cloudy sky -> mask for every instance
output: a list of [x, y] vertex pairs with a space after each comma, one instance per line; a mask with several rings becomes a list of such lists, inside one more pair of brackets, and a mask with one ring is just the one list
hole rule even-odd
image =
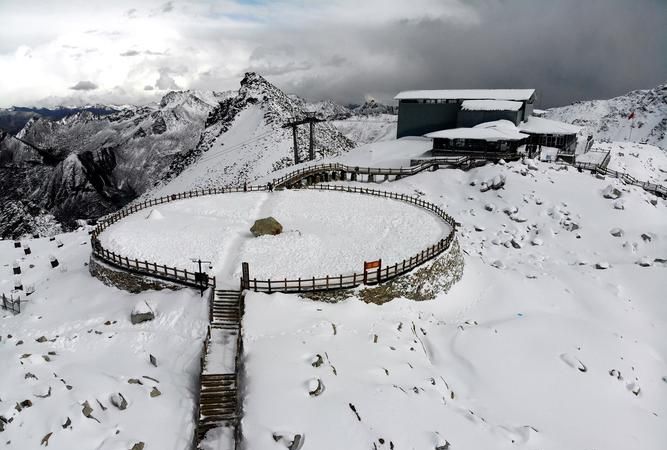
[[360, 102], [370, 97], [387, 102], [401, 89], [537, 87], [541, 106], [562, 105], [579, 99], [606, 98], [634, 89], [651, 88], [667, 80], [667, 0], [241, 0], [106, 1], [90, 0], [0, 0], [0, 106], [102, 103], [146, 103], [173, 89], [234, 90], [245, 71], [257, 71], [286, 91], [315, 100], [330, 98], [342, 103]]

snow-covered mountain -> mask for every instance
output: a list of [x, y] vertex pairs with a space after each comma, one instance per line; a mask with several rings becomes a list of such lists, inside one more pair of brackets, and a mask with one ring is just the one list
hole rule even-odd
[[347, 137], [358, 144], [366, 144], [381, 141], [396, 139], [397, 127], [397, 116], [392, 114], [379, 114], [375, 115], [354, 115], [343, 120], [333, 120], [332, 123], [337, 128]]
[[[458, 221], [457, 238], [465, 263], [462, 280], [430, 302], [396, 298], [380, 305], [362, 300], [377, 288], [393, 299], [392, 284], [339, 292], [338, 302], [317, 302], [298, 295], [247, 293], [244, 301], [241, 394], [243, 446], [255, 449], [287, 449], [299, 434], [304, 449], [544, 449], [664, 450], [667, 409], [667, 311], [664, 300], [667, 245], [667, 201], [617, 179], [598, 177], [553, 163], [520, 161], [461, 170], [445, 169], [361, 186], [416, 196], [442, 207]], [[191, 449], [200, 370], [199, 358], [208, 323], [207, 303], [193, 290], [152, 290], [134, 295], [105, 285], [88, 274], [89, 237], [85, 228], [56, 239], [30, 239], [31, 255], [7, 241], [0, 241], [0, 288], [9, 293], [17, 280], [10, 267], [15, 263], [22, 271], [19, 280], [34, 293], [22, 302], [20, 314], [0, 313], [2, 402], [0, 428], [6, 448], [36, 449], [48, 443], [48, 450], [93, 449]], [[303, 244], [307, 232], [312, 252], [294, 254], [295, 265], [329, 264], [335, 259], [330, 232], [319, 228], [296, 230], [314, 219], [355, 223], [361, 212], [332, 193], [330, 215], [298, 202], [278, 202], [296, 226], [294, 231], [253, 241], [268, 246]], [[428, 139], [406, 138], [364, 146], [329, 161], [365, 166], [401, 167], [431, 146]], [[155, 210], [203, 228], [240, 217], [225, 207], [234, 193], [162, 205]], [[667, 163], [667, 154], [660, 152], [649, 162], [644, 147], [613, 145], [612, 154], [624, 153], [626, 169], [660, 174]], [[182, 233], [172, 238], [187, 262], [197, 245], [210, 246], [204, 235]], [[442, 274], [431, 270], [423, 282], [403, 288], [414, 294], [442, 281]], [[133, 325], [130, 313], [145, 304], [155, 311], [155, 320]], [[159, 244], [165, 233], [145, 231], [157, 223], [142, 214], [133, 218], [145, 224], [141, 232]], [[228, 434], [209, 432], [207, 448], [221, 449]], [[232, 242], [220, 256], [237, 263], [243, 248]], [[257, 253], [256, 267], [276, 265], [267, 255]], [[501, 190], [484, 189], [484, 181], [505, 179]], [[269, 211], [262, 207], [242, 209], [249, 219]], [[304, 192], [260, 193], [275, 200]], [[391, 227], [378, 233], [400, 242]], [[378, 257], [364, 239], [358, 249]], [[233, 360], [233, 354], [220, 352], [220, 359]], [[206, 210], [191, 206], [206, 199]], [[149, 363], [149, 354], [158, 358], [156, 368]], [[243, 123], [243, 112], [231, 128]], [[52, 268], [51, 254], [61, 265]]]
[[545, 117], [566, 122], [585, 127], [596, 140], [640, 142], [657, 146], [663, 150], [667, 151], [667, 82], [653, 89], [645, 90], [636, 90], [624, 95], [607, 100], [597, 100], [577, 102], [572, 105], [550, 109], [545, 113]]
[[[163, 178], [158, 189], [151, 191], [148, 195], [160, 195], [166, 192], [174, 192], [196, 188], [227, 185], [237, 185], [255, 180], [275, 171], [294, 164], [293, 137], [291, 129], [282, 127], [288, 121], [304, 117], [312, 111], [305, 102], [286, 94], [256, 73], [247, 73], [241, 82], [241, 86], [236, 96], [227, 98], [214, 108], [208, 117], [198, 145], [194, 150], [184, 155], [178, 166]], [[314, 146], [316, 159], [337, 155], [353, 148], [355, 143], [343, 135], [330, 122], [321, 122], [314, 125]], [[297, 135], [300, 162], [308, 159], [309, 133], [307, 125], [300, 125]]]
[[330, 100], [311, 102], [293, 94], [288, 96], [299, 105], [303, 110], [315, 115], [320, 118], [328, 120], [344, 135], [358, 145], [396, 138], [397, 112], [397, 107], [377, 103], [374, 99], [367, 100], [363, 105], [349, 105], [345, 106]]
[[58, 120], [70, 115], [83, 111], [87, 111], [100, 116], [112, 114], [127, 107], [128, 106], [93, 104], [95, 105], [77, 106], [60, 106], [55, 108], [21, 107], [14, 106], [9, 108], [0, 108], [0, 130], [14, 134], [21, 130], [31, 118], [44, 118], [52, 120]]
[[199, 142], [208, 115], [220, 101], [228, 97], [230, 93], [185, 92], [169, 92], [159, 104], [124, 108], [113, 114], [101, 116], [87, 111], [80, 111], [55, 121], [45, 118], [31, 118], [15, 137], [6, 133], [0, 134], [0, 203], [4, 212], [0, 215], [0, 237], [10, 237], [36, 232], [33, 218], [53, 216], [67, 228], [74, 227], [76, 219], [94, 218], [119, 208], [154, 185], [156, 181], [178, 168], [179, 155], [195, 148]]
[[350, 106], [351, 111], [354, 115], [363, 116], [375, 116], [387, 114], [394, 115], [398, 113], [398, 109], [397, 106], [387, 105], [380, 103], [376, 102], [376, 100], [371, 98], [365, 101], [362, 105], [356, 106]]
[[[88, 111], [80, 111], [57, 120], [32, 117], [15, 136], [2, 132], [0, 136], [0, 203], [3, 207], [0, 216], [0, 236], [9, 237], [46, 232], [45, 223], [55, 230], [74, 228], [78, 219], [93, 219], [117, 209], [143, 194], [156, 192], [166, 185], [178, 190], [201, 185], [228, 185], [251, 181], [294, 162], [291, 130], [282, 128], [283, 123], [312, 111], [304, 103], [291, 98], [257, 74], [248, 73], [242, 81], [238, 92], [177, 91], [166, 94], [158, 104], [125, 107], [112, 114], [101, 116]], [[315, 125], [315, 157], [331, 156], [350, 150], [355, 144], [328, 122]], [[308, 157], [308, 127], [301, 126], [298, 134], [301, 161]]]
[[351, 109], [345, 106], [330, 100], [311, 102], [294, 94], [290, 94], [287, 96], [305, 111], [320, 118], [328, 120], [341, 120], [350, 117], [353, 113]]

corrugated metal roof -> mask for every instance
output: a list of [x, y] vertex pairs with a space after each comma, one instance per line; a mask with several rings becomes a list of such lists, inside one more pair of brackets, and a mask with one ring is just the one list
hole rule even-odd
[[398, 100], [417, 99], [448, 99], [452, 100], [456, 99], [467, 100], [510, 100], [523, 101], [528, 100], [535, 94], [535, 89], [459, 89], [455, 90], [424, 90], [404, 91], [393, 97]]

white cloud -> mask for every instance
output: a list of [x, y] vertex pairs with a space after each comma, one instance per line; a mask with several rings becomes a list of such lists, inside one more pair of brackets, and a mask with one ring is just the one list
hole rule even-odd
[[[537, 80], [550, 79], [545, 89], [611, 89], [633, 80], [654, 79], [667, 71], [667, 60], [656, 53], [666, 32], [658, 25], [666, 17], [646, 8], [621, 8], [622, 0], [606, 0], [611, 12], [604, 16], [593, 6], [572, 7], [573, 0], [554, 2], [524, 2], [520, 0], [329, 0], [325, 2], [306, 2], [293, 0], [217, 1], [115, 0], [51, 0], [47, 2], [0, 2], [0, 74], [0, 107], [15, 104], [37, 104], [61, 97], [75, 101], [151, 101], [162, 89], [187, 88], [226, 90], [237, 88], [244, 71], [255, 69], [286, 90], [319, 98], [329, 97], [341, 101], [361, 101], [366, 94], [385, 101], [402, 88], [482, 85], [495, 88], [512, 82], [534, 86]], [[92, 91], [78, 91], [76, 99], [69, 88], [82, 80], [92, 80], [100, 87]], [[605, 70], [614, 81], [603, 85], [592, 75], [605, 63], [613, 70]], [[619, 67], [629, 54], [634, 72]], [[637, 0], [638, 4], [647, 5], [654, 0]], [[146, 85], [158, 88], [151, 92], [144, 89]], [[563, 24], [574, 24], [571, 31]]]
[[98, 88], [98, 86], [94, 83], [90, 81], [79, 81], [74, 85], [69, 88], [69, 89], [76, 90], [88, 91], [89, 90], [94, 90]]

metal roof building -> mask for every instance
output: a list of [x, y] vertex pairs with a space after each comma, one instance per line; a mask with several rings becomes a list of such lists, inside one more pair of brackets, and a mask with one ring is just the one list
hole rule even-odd
[[481, 123], [499, 120], [508, 120], [516, 125], [526, 120], [532, 113], [535, 96], [535, 89], [464, 89], [462, 90], [427, 90], [405, 91], [398, 94], [395, 99], [399, 100], [399, 108], [397, 138], [405, 136], [421, 136], [434, 131], [463, 127], [473, 127]]

